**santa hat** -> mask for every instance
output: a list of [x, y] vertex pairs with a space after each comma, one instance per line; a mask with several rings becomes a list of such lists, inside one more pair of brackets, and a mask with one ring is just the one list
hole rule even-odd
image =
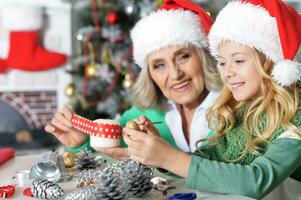
[[133, 53], [136, 64], [142, 68], [147, 66], [146, 61], [147, 56], [152, 52], [171, 45], [182, 45], [191, 44], [202, 49], [208, 47], [208, 42], [207, 35], [211, 27], [213, 21], [204, 10], [197, 5], [187, 0], [165, 0], [161, 8], [138, 21], [131, 32], [131, 37], [133, 44]]
[[273, 78], [282, 86], [288, 86], [301, 80], [301, 67], [300, 63], [294, 62], [294, 58], [299, 48], [301, 40], [301, 17], [293, 8], [286, 4], [281, 0], [241, 0], [228, 3], [226, 7], [221, 10], [208, 36], [209, 40], [211, 53], [216, 57], [219, 44], [225, 40], [233, 41], [240, 44], [246, 45], [252, 48], [255, 48], [263, 53], [275, 63], [272, 73]]

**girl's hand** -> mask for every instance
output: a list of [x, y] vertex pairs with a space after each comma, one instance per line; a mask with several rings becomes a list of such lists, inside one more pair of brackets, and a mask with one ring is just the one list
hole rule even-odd
[[52, 134], [63, 144], [67, 146], [73, 147], [73, 148], [78, 146], [82, 144], [88, 137], [88, 135], [84, 133], [78, 131], [72, 127], [71, 118], [73, 114], [73, 112], [67, 107], [65, 107], [62, 112], [57, 112], [51, 122], [45, 126], [45, 131]]
[[124, 140], [128, 146], [128, 151], [132, 159], [136, 161], [145, 165], [149, 165], [150, 166], [163, 168], [167, 170], [180, 176], [186, 177], [188, 173], [191, 157], [191, 156], [183, 152], [179, 151], [174, 148], [168, 143], [161, 138], [154, 134], [148, 134], [144, 132], [133, 130], [128, 128], [124, 128]]

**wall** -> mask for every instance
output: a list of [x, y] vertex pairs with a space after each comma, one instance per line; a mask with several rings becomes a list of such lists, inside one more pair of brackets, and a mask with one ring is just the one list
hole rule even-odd
[[[4, 74], [0, 74], [0, 99], [8, 104], [18, 110], [30, 127], [35, 129], [43, 127], [53, 116], [58, 109], [60, 110], [69, 103], [69, 98], [65, 95], [64, 88], [70, 81], [70, 77], [66, 74], [65, 70], [71, 68], [70, 62], [68, 62], [63, 66], [53, 70], [34, 72], [29, 72], [17, 70], [11, 70]], [[66, 1], [60, 0], [0, 0], [0, 58], [5, 59], [9, 51], [9, 47], [10, 41], [9, 32], [1, 26], [1, 11], [7, 6], [26, 6], [30, 5], [41, 6], [44, 10], [44, 26], [40, 33], [40, 43], [45, 49], [65, 54], [69, 56], [72, 55], [72, 4]], [[0, 116], [0, 118], [5, 116]]]

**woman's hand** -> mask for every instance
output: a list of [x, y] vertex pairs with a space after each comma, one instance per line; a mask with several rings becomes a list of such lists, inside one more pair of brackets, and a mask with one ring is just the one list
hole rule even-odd
[[188, 154], [179, 151], [172, 147], [171, 145], [155, 134], [154, 135], [152, 131], [148, 130], [147, 133], [130, 129], [128, 128], [124, 128], [124, 140], [128, 146], [128, 151], [132, 159], [145, 165], [149, 165], [150, 166], [163, 168], [168, 170], [180, 176], [186, 177], [187, 176], [191, 158]]
[[139, 123], [139, 127], [140, 131], [150, 134], [159, 136], [160, 138], [160, 135], [157, 129], [156, 128], [148, 118], [144, 116], [139, 117], [138, 119], [134, 120], [138, 125]]
[[73, 114], [73, 113], [69, 108], [65, 107], [62, 112], [57, 112], [51, 122], [45, 126], [45, 131], [52, 134], [63, 144], [67, 146], [73, 147], [73, 148], [78, 146], [82, 144], [88, 137], [88, 135], [79, 131], [78, 131], [72, 127], [71, 119]]
[[128, 148], [117, 147], [113, 148], [95, 148], [94, 146], [94, 148], [96, 151], [106, 155], [112, 158], [120, 160], [125, 160], [128, 156]]

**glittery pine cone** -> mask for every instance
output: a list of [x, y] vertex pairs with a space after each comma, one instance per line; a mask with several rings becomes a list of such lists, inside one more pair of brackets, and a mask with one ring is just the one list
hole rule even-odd
[[90, 151], [86, 149], [84, 149], [77, 154], [77, 158], [75, 158], [74, 162], [77, 169], [81, 171], [82, 170], [94, 169], [100, 165], [100, 161], [98, 160], [97, 156]]
[[89, 200], [94, 199], [94, 194], [93, 194], [95, 190], [95, 187], [93, 186], [88, 186], [90, 187], [86, 187], [79, 189], [78, 189], [70, 193], [68, 193], [65, 199], [66, 200]]
[[153, 178], [153, 169], [145, 166], [137, 162], [130, 159], [123, 161], [121, 179], [122, 179], [123, 187], [124, 190], [127, 191], [127, 196], [132, 197], [141, 197], [150, 192], [152, 188], [153, 183], [152, 185], [151, 179]]
[[114, 199], [115, 200], [124, 200], [127, 193], [123, 190], [120, 178], [120, 168], [117, 162], [114, 164], [105, 168], [99, 176], [97, 177], [96, 188], [94, 195], [95, 195], [95, 199], [110, 200]]
[[43, 199], [55, 199], [64, 195], [64, 192], [62, 188], [58, 185], [54, 183], [47, 180], [38, 179], [34, 181], [33, 181], [31, 189], [32, 195], [35, 197]]

